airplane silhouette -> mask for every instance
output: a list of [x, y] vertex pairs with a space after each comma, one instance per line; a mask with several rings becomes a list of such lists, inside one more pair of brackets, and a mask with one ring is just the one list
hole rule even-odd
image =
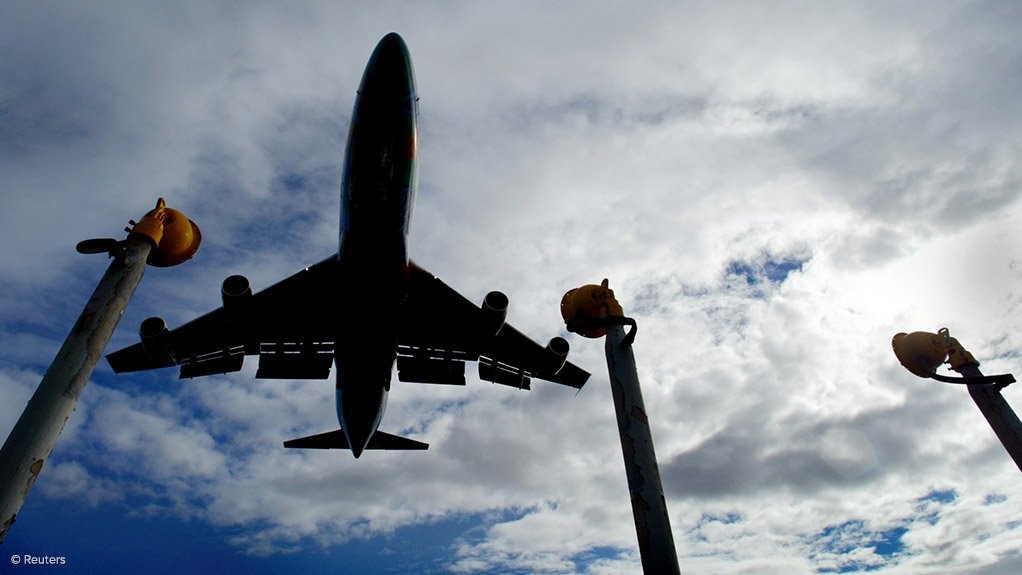
[[181, 379], [241, 370], [245, 355], [259, 355], [257, 378], [328, 379], [332, 363], [336, 364], [336, 408], [340, 429], [284, 442], [288, 448], [350, 449], [357, 459], [365, 449], [427, 449], [427, 444], [378, 430], [386, 406], [395, 360], [401, 382], [465, 385], [465, 361], [478, 361], [480, 379], [528, 390], [533, 377], [580, 389], [591, 375], [567, 360], [569, 344], [556, 336], [544, 348], [505, 322], [509, 298], [492, 290], [478, 307], [408, 258], [407, 238], [416, 189], [418, 100], [410, 55], [403, 39], [393, 32], [379, 41], [364, 71], [353, 111], [341, 187], [341, 215], [338, 253], [254, 295], [246, 277], [234, 274], [222, 283], [222, 307], [170, 331], [162, 318], [150, 317], [139, 326], [141, 342], [107, 355], [110, 366], [118, 373], [179, 366]]

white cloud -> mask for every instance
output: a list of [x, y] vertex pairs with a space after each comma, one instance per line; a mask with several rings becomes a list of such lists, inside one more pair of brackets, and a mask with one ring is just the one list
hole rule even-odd
[[[76, 14], [23, 6], [0, 25], [6, 57], [0, 65], [0, 187], [3, 191], [0, 328], [0, 421], [11, 426], [104, 265], [70, 253], [78, 239], [111, 234], [163, 195], [199, 223], [205, 242], [195, 261], [176, 269], [149, 270], [110, 347], [133, 344], [140, 319], [158, 312], [174, 326], [218, 305], [219, 281], [240, 271], [261, 289], [335, 250], [340, 159], [355, 87], [374, 41], [393, 28], [405, 35], [415, 60], [421, 95], [421, 188], [412, 230], [412, 257], [476, 302], [491, 288], [511, 295], [510, 322], [540, 341], [561, 331], [556, 307], [564, 290], [607, 277], [639, 327], [636, 353], [683, 570], [692, 573], [804, 573], [844, 565], [876, 565], [882, 573], [993, 572], [1017, 563], [1017, 471], [962, 388], [917, 379], [899, 367], [888, 345], [893, 333], [946, 326], [994, 373], [1013, 371], [1019, 352], [1019, 225], [1017, 7], [989, 5], [810, 6], [783, 2], [769, 5], [589, 6], [513, 6], [440, 3], [417, 9], [307, 3], [284, 10], [272, 5], [167, 9], [123, 6]], [[396, 384], [383, 428], [429, 441], [426, 453], [368, 453], [356, 462], [346, 454], [284, 451], [280, 441], [335, 427], [331, 382], [254, 381], [251, 366], [236, 376], [179, 382], [170, 373], [112, 377], [101, 364], [37, 488], [45, 498], [80, 494], [81, 505], [132, 505], [231, 528], [229, 544], [255, 554], [298, 552], [457, 516], [484, 516], [484, 527], [451, 543], [451, 571], [639, 572], [601, 341], [572, 338], [574, 360], [595, 374], [581, 394], [536, 382], [529, 393], [474, 382], [463, 390]], [[904, 549], [885, 556], [873, 547], [894, 528]], [[922, 501], [929, 493], [956, 492], [952, 502]], [[1018, 404], [1015, 386], [1003, 395]]]
[[114, 481], [100, 477], [93, 476], [84, 466], [77, 462], [72, 461], [64, 463], [58, 463], [51, 468], [46, 469], [47, 478], [46, 482], [40, 482], [40, 489], [47, 497], [58, 500], [65, 499], [84, 503], [92, 507], [122, 500], [124, 496]]
[[33, 393], [43, 375], [27, 371], [22, 372], [10, 371], [5, 371], [0, 374], [0, 388], [5, 399], [0, 416], [0, 430], [5, 438], [10, 434]]

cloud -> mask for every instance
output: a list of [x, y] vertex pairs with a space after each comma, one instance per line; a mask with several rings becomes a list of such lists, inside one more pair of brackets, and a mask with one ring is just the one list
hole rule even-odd
[[[1012, 371], [1019, 355], [1019, 221], [1017, 8], [986, 3], [940, 6], [652, 5], [641, 11], [619, 6], [430, 4], [413, 8], [308, 2], [292, 6], [112, 6], [88, 12], [13, 6], [0, 26], [0, 194], [0, 234], [7, 248], [0, 257], [0, 422], [12, 426], [106, 264], [70, 252], [80, 238], [115, 235], [162, 195], [199, 223], [205, 242], [195, 260], [178, 268], [148, 271], [110, 346], [134, 344], [141, 319], [159, 313], [174, 327], [219, 305], [219, 282], [231, 273], [245, 273], [259, 290], [335, 251], [340, 163], [356, 84], [375, 40], [396, 28], [412, 49], [421, 96], [420, 189], [411, 236], [412, 257], [474, 301], [497, 288], [511, 296], [510, 322], [539, 341], [564, 332], [556, 308], [565, 290], [608, 277], [624, 307], [640, 323], [636, 354], [683, 571], [697, 573], [796, 573], [875, 568], [882, 573], [996, 572], [1018, 563], [1017, 472], [963, 389], [913, 378], [889, 352], [891, 334], [946, 325], [994, 374]], [[253, 366], [231, 376], [182, 381], [162, 372], [115, 377], [99, 366], [33, 495], [66, 504], [213, 527], [223, 548], [266, 557], [330, 550], [351, 541], [370, 546], [404, 529], [469, 517], [431, 568], [456, 572], [638, 573], [639, 565], [601, 342], [572, 337], [573, 360], [595, 374], [581, 394], [537, 382], [529, 393], [471, 382], [460, 390], [397, 383], [382, 428], [430, 442], [426, 453], [368, 453], [356, 462], [345, 454], [285, 451], [282, 440], [335, 428], [331, 381], [255, 381]]]
[[84, 503], [92, 507], [122, 500], [124, 495], [118, 488], [116, 483], [107, 479], [94, 477], [85, 467], [76, 462], [59, 463], [52, 468], [46, 470], [47, 476], [47, 482], [40, 482], [41, 490], [47, 497], [58, 500], [72, 500]]
[[28, 371], [20, 372], [5, 369], [0, 375], [0, 387], [4, 397], [9, 399], [4, 404], [1, 420], [3, 426], [1, 429], [5, 438], [9, 435], [19, 418], [23, 409], [31, 397], [42, 375]]

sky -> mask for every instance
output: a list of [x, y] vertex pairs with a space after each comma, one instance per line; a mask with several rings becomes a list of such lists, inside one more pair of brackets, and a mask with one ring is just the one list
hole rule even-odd
[[[396, 383], [381, 428], [429, 442], [428, 452], [286, 451], [282, 440], [336, 428], [332, 382], [256, 380], [254, 359], [238, 374], [179, 381], [174, 370], [116, 376], [103, 360], [96, 369], [0, 552], [0, 573], [531, 573], [596, 575], [641, 572], [602, 342], [566, 334], [557, 308], [564, 291], [606, 278], [639, 329], [634, 349], [682, 572], [689, 574], [950, 573], [978, 575], [1022, 572], [1022, 477], [963, 388], [917, 378], [900, 367], [889, 346], [894, 333], [948, 327], [990, 374], [1017, 371], [1022, 352], [1021, 231], [1022, 6], [1012, 2], [459, 2], [107, 2], [92, 4], [6, 1], [0, 25], [0, 433], [6, 437], [107, 265], [103, 256], [74, 253], [80, 239], [115, 236], [162, 198], [198, 223], [204, 240], [196, 258], [176, 268], [148, 269], [107, 350], [133, 344], [142, 319], [159, 314], [173, 327], [218, 306], [222, 278], [241, 272], [259, 290], [336, 252], [341, 165], [356, 87], [374, 45], [389, 31], [401, 33], [412, 53], [420, 96], [419, 189], [410, 238], [411, 258], [475, 302], [496, 288], [511, 298], [508, 321], [537, 341], [567, 335], [574, 362], [594, 374], [581, 392], [538, 381], [526, 392], [477, 381], [459, 389]], [[64, 566], [14, 566], [8, 555], [65, 557]], [[1022, 386], [1002, 391], [1009, 403], [1022, 406]]]

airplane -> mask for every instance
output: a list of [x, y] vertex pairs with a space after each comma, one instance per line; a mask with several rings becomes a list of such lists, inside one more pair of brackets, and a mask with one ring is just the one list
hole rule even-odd
[[490, 291], [478, 307], [408, 258], [408, 233], [417, 186], [418, 100], [410, 54], [403, 38], [392, 32], [379, 41], [363, 73], [352, 115], [342, 177], [339, 252], [255, 294], [245, 276], [233, 275], [222, 281], [222, 306], [171, 331], [161, 317], [148, 317], [139, 327], [140, 342], [106, 356], [115, 373], [179, 366], [180, 379], [240, 371], [246, 355], [259, 355], [256, 379], [329, 379], [332, 364], [336, 366], [336, 410], [340, 429], [283, 442], [286, 448], [350, 449], [357, 460], [364, 450], [423, 450], [428, 444], [379, 430], [390, 390], [394, 363], [401, 382], [465, 385], [465, 361], [476, 361], [480, 379], [528, 390], [534, 377], [581, 390], [591, 374], [568, 361], [569, 343], [556, 336], [544, 348], [505, 322], [509, 299], [500, 291]]

